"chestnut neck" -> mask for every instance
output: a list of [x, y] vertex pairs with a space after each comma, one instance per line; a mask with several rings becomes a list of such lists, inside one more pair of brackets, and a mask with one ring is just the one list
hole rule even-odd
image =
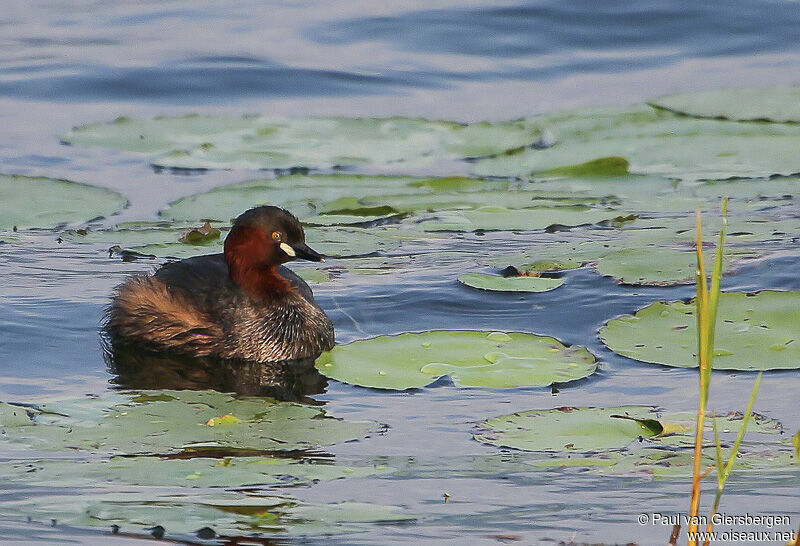
[[224, 255], [231, 279], [250, 296], [262, 300], [273, 299], [287, 294], [295, 290], [292, 284], [277, 272], [277, 268], [280, 264], [266, 233], [262, 230], [247, 226], [240, 226], [232, 229], [226, 238], [224, 245]]

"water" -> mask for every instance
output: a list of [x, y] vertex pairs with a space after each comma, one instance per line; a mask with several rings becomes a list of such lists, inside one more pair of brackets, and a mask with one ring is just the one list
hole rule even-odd
[[[751, 84], [771, 86], [799, 83], [798, 3], [789, 1], [731, 1], [708, 6], [690, 2], [498, 2], [489, 7], [479, 2], [237, 2], [236, 7], [208, 1], [76, 2], [31, 1], [5, 5], [0, 18], [0, 158], [3, 172], [66, 178], [118, 190], [130, 199], [130, 207], [104, 224], [153, 218], [157, 210], [177, 198], [258, 175], [248, 171], [185, 173], [153, 170], [140, 157], [99, 149], [62, 146], [56, 137], [74, 125], [117, 117], [206, 113], [327, 114], [361, 116], [411, 115], [461, 120], [500, 119], [587, 105], [626, 104], [673, 92]], [[435, 254], [440, 250], [479, 249], [487, 240], [468, 235], [432, 251], [429, 266], [394, 275], [348, 276], [346, 282], [317, 285], [318, 299], [334, 321], [340, 342], [381, 334], [440, 328], [464, 328], [531, 331], [587, 346], [603, 361], [599, 374], [562, 388], [556, 396], [543, 389], [488, 390], [455, 388], [446, 380], [412, 393], [386, 393], [330, 382], [324, 393], [313, 396], [334, 416], [387, 423], [389, 434], [328, 448], [341, 461], [381, 456], [414, 460], [407, 478], [339, 480], [291, 490], [300, 499], [322, 502], [349, 500], [400, 505], [423, 517], [417, 525], [376, 525], [341, 542], [498, 543], [507, 534], [526, 544], [544, 540], [664, 542], [670, 529], [636, 524], [635, 514], [652, 509], [671, 514], [686, 509], [688, 484], [576, 475], [570, 472], [448, 475], [445, 470], [498, 452], [470, 439], [475, 423], [491, 416], [527, 409], [574, 405], [659, 404], [673, 410], [694, 410], [696, 381], [693, 371], [639, 364], [611, 353], [596, 338], [596, 329], [608, 319], [660, 299], [688, 298], [693, 288], [624, 288], [585, 269], [569, 273], [567, 285], [547, 295], [502, 295], [465, 290], [453, 280], [464, 264]], [[33, 401], [107, 391], [113, 378], [103, 359], [97, 330], [111, 289], [128, 274], [152, 269], [153, 263], [109, 260], [101, 246], [59, 243], [55, 231], [22, 233], [22, 245], [0, 245], [0, 400]], [[734, 478], [723, 502], [727, 513], [770, 511], [797, 515], [797, 475], [765, 477], [760, 483]], [[780, 419], [788, 432], [800, 428], [796, 410], [797, 372], [782, 372], [765, 375], [757, 411]], [[795, 257], [752, 266], [725, 280], [725, 288], [800, 290]], [[11, 541], [58, 540], [105, 543], [110, 537], [68, 529], [0, 521], [0, 534]], [[713, 396], [729, 409], [741, 408], [749, 393], [752, 375], [715, 373]], [[515, 237], [491, 243], [510, 248], [524, 246], [524, 240]], [[5, 500], [17, 493], [0, 489]]]

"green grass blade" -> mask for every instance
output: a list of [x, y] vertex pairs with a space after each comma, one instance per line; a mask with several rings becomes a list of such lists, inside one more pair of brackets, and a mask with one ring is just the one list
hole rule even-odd
[[[707, 313], [708, 327], [707, 331], [708, 339], [706, 346], [708, 367], [706, 371], [707, 375], [710, 375], [713, 363], [714, 350], [715, 330], [722, 275], [724, 246], [727, 224], [727, 198], [724, 198], [721, 205], [722, 217], [722, 223], [719, 235], [711, 281], [711, 286], [708, 298]], [[707, 386], [711, 381], [706, 381]]]
[[712, 417], [712, 424], [715, 442], [715, 459], [717, 472], [718, 488], [721, 488], [724, 484], [722, 481], [722, 475], [724, 471], [724, 465], [722, 459], [721, 445], [718, 433], [717, 419], [714, 414]]
[[742, 440], [746, 430], [747, 426], [752, 415], [752, 410], [759, 388], [763, 373], [764, 372], [759, 372], [753, 387], [743, 419], [742, 423], [730, 455], [725, 467], [723, 483], [724, 484], [731, 472]]
[[798, 430], [798, 432], [794, 435], [793, 439], [794, 445], [796, 451], [797, 459], [798, 464], [800, 464], [800, 430]]

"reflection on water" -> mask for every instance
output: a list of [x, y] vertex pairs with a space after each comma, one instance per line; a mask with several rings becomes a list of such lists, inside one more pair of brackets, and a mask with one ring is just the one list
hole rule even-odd
[[114, 376], [109, 380], [119, 388], [130, 389], [213, 390], [223, 392], [234, 392], [241, 395], [269, 397], [283, 401], [293, 401], [321, 405], [309, 395], [324, 393], [328, 381], [314, 368], [314, 359], [304, 359], [267, 363], [225, 360], [206, 357], [192, 357], [144, 350], [135, 346], [115, 342], [104, 344], [104, 358], [109, 371]]

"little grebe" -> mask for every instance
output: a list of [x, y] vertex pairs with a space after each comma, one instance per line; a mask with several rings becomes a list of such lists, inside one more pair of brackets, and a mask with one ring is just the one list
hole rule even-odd
[[201, 356], [268, 362], [313, 357], [334, 346], [334, 331], [331, 321], [316, 303], [310, 288], [302, 279], [281, 264], [299, 258], [320, 262], [323, 257], [304, 243], [305, 237], [301, 224], [291, 213], [275, 206], [260, 206], [247, 211], [237, 218], [225, 240], [223, 254], [200, 256], [166, 264], [151, 276], [139, 275], [131, 277], [118, 287], [108, 312], [106, 328], [112, 338], [139, 344], [151, 349]]

